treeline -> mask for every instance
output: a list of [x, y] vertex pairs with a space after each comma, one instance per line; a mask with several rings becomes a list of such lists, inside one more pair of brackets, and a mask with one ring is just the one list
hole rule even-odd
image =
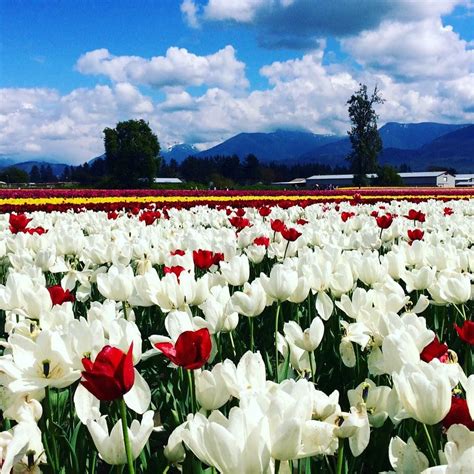
[[[286, 163], [278, 162], [262, 163], [254, 154], [249, 154], [242, 161], [237, 155], [204, 157], [189, 156], [180, 163], [173, 159], [167, 160], [161, 157], [157, 175], [161, 177], [179, 178], [188, 183], [193, 183], [220, 188], [228, 188], [260, 184], [266, 185], [280, 181], [289, 181], [296, 178], [305, 178], [318, 174], [346, 174], [351, 172], [347, 168], [340, 166], [331, 167], [330, 165], [317, 163]], [[107, 161], [103, 158], [98, 158], [91, 162], [76, 166], [69, 166], [65, 168], [60, 176], [55, 176], [50, 165], [34, 166], [29, 174], [16, 168], [9, 168], [0, 173], [0, 181], [13, 182], [51, 183], [58, 182], [74, 182], [84, 186], [104, 188], [114, 187], [110, 179], [107, 168]], [[379, 171], [381, 184], [397, 181], [396, 171], [410, 171], [409, 166], [403, 165], [397, 170], [390, 167], [381, 167]]]
[[204, 157], [188, 156], [181, 164], [173, 159], [168, 161], [162, 159], [160, 170], [160, 177], [178, 177], [186, 181], [191, 181], [220, 188], [232, 187], [238, 185], [268, 184], [279, 181], [287, 181], [297, 178], [304, 178], [316, 174], [347, 173], [347, 169], [342, 167], [333, 168], [328, 165], [316, 163], [294, 164], [287, 164], [279, 162], [263, 163], [253, 154], [249, 154], [242, 161], [237, 155]]
[[[347, 173], [347, 168], [314, 163], [300, 164], [287, 164], [279, 162], [261, 163], [255, 155], [251, 154], [241, 161], [237, 155], [225, 156], [216, 156], [201, 158], [190, 156], [180, 163], [173, 159], [167, 161], [161, 157], [158, 175], [160, 177], [168, 177], [179, 178], [187, 182], [198, 183], [207, 186], [211, 185], [220, 188], [228, 188], [236, 186], [261, 184], [269, 184], [276, 181], [286, 181], [296, 178], [303, 178], [316, 174]], [[66, 168], [59, 180], [76, 182], [86, 186], [109, 187], [110, 183], [105, 159], [99, 158], [90, 163], [86, 163], [75, 167], [71, 166]]]

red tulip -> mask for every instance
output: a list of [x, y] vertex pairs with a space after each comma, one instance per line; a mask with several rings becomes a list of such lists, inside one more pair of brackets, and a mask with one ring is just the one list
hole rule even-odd
[[176, 266], [170, 266], [172, 267], [165, 266], [164, 269], [164, 274], [175, 274], [177, 278], [177, 279], [179, 283], [179, 279], [180, 275], [185, 269], [184, 267], [178, 265]]
[[443, 427], [447, 429], [454, 424], [461, 424], [465, 426], [470, 430], [474, 430], [474, 421], [471, 416], [468, 407], [466, 400], [456, 396], [453, 396], [450, 410], [446, 416], [442, 421]]
[[474, 345], [474, 322], [466, 320], [465, 322], [464, 320], [462, 327], [460, 327], [456, 324], [454, 324], [454, 326], [461, 340], [471, 345]]
[[160, 343], [156, 343], [155, 347], [159, 350], [172, 362], [176, 365], [188, 369], [196, 369], [202, 367], [208, 360], [210, 356], [212, 345], [210, 335], [207, 327], [196, 331], [184, 331], [178, 338], [175, 345], [166, 342]]
[[386, 229], [390, 227], [393, 221], [393, 216], [389, 213], [384, 215], [376, 217], [376, 221], [379, 228], [384, 229]]
[[218, 265], [220, 261], [223, 261], [224, 259], [224, 254], [220, 252], [215, 252], [213, 258], [213, 263], [214, 265]]
[[432, 342], [425, 346], [423, 350], [420, 355], [421, 359], [426, 362], [429, 362], [435, 358], [439, 359], [443, 363], [448, 361], [449, 357], [448, 350], [448, 346], [445, 344], [440, 342], [436, 335]]
[[253, 244], [258, 245], [262, 245], [268, 248], [270, 244], [270, 240], [268, 237], [262, 236], [254, 239]]
[[230, 224], [240, 230], [251, 225], [249, 219], [238, 216], [233, 217], [229, 219]]
[[271, 209], [268, 207], [264, 206], [259, 209], [259, 212], [260, 216], [264, 217], [268, 216], [271, 212]]
[[35, 234], [42, 235], [47, 232], [43, 227], [39, 226], [38, 227], [32, 228], [28, 228], [24, 229], [24, 232], [29, 234], [31, 235]]
[[98, 354], [94, 362], [87, 358], [82, 358], [82, 363], [85, 369], [82, 373], [82, 377], [81, 384], [97, 398], [102, 401], [111, 401], [120, 398], [130, 390], [134, 384], [135, 376], [133, 361], [133, 342], [126, 354], [117, 348], [106, 345]]
[[414, 221], [425, 222], [425, 217], [426, 217], [424, 213], [420, 211], [413, 209], [409, 210], [409, 211], [407, 216], [405, 216], [406, 218]]
[[286, 228], [286, 227], [280, 231], [284, 239], [292, 242], [298, 239], [302, 234], [295, 229], [293, 228]]
[[355, 216], [355, 213], [351, 212], [347, 212], [345, 211], [341, 213], [341, 218], [343, 222], [345, 222], [350, 218]]
[[114, 220], [118, 218], [119, 215], [118, 212], [114, 211], [109, 211], [107, 214], [107, 218], [110, 220]]
[[186, 255], [185, 254], [185, 251], [180, 249], [176, 249], [178, 250], [172, 251], [171, 250], [170, 255], [173, 256], [177, 255], [182, 256]]
[[28, 218], [27, 218], [25, 214], [21, 213], [22, 214], [10, 214], [9, 221], [10, 227], [10, 231], [13, 233], [25, 232], [25, 230], [28, 224], [32, 219]]
[[449, 207], [445, 207], [444, 210], [444, 215], [447, 216], [451, 215], [455, 212]]
[[309, 223], [310, 222], [305, 219], [301, 218], [296, 221], [296, 224], [301, 225], [305, 225]]
[[162, 215], [159, 211], [155, 212], [151, 211], [145, 211], [140, 215], [139, 220], [140, 221], [145, 222], [146, 225], [152, 225], [155, 221], [157, 219]]
[[68, 290], [64, 290], [59, 284], [54, 286], [46, 288], [49, 292], [53, 305], [60, 305], [65, 302], [74, 302], [75, 298], [73, 294]]
[[418, 229], [408, 230], [407, 232], [408, 238], [412, 241], [418, 240], [422, 240], [424, 235], [424, 231], [421, 231], [423, 230], [416, 228]]
[[220, 261], [224, 260], [224, 255], [221, 253], [215, 253], [211, 251], [207, 250], [203, 250], [199, 249], [199, 250], [193, 252], [193, 260], [196, 267], [203, 270], [207, 270], [213, 265], [217, 265]]
[[271, 221], [271, 229], [276, 232], [280, 232], [286, 227], [284, 223], [284, 222], [279, 219], [277, 219]]
[[238, 208], [235, 212], [238, 217], [243, 217], [245, 214], [245, 209], [241, 208]]

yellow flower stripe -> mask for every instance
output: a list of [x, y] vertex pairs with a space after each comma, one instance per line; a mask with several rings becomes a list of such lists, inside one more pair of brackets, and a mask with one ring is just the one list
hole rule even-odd
[[[76, 205], [126, 203], [182, 203], [252, 201], [256, 200], [267, 201], [278, 201], [282, 200], [291, 201], [297, 201], [304, 200], [313, 201], [336, 200], [351, 200], [355, 197], [351, 194], [323, 195], [237, 195], [229, 196], [155, 196], [133, 196], [89, 197], [59, 197], [37, 198], [10, 198], [0, 199], [0, 205], [9, 205], [13, 206], [32, 205], [42, 206], [45, 205]], [[474, 193], [470, 194], [409, 194], [399, 195], [387, 194], [361, 195], [360, 200], [371, 200], [375, 199], [386, 200], [423, 199], [470, 199], [474, 198]]]

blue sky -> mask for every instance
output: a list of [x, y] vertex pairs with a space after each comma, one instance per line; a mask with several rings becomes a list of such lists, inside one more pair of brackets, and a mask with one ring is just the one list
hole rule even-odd
[[435, 121], [447, 123], [474, 122], [474, 3], [470, 0], [208, 0], [80, 0], [0, 0], [0, 158], [27, 159], [44, 158], [77, 164], [103, 152], [102, 130], [120, 120], [143, 118], [149, 121], [164, 148], [176, 143], [187, 142], [205, 148], [242, 131], [269, 131], [279, 128], [298, 128], [326, 134], [344, 134], [348, 124], [345, 102], [360, 82], [378, 86], [387, 101], [378, 109], [381, 124], [390, 121], [410, 122]]

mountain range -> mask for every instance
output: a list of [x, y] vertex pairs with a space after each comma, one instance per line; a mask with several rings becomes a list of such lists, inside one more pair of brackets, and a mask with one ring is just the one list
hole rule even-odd
[[[243, 159], [250, 154], [254, 154], [264, 164], [272, 161], [291, 164], [312, 162], [337, 166], [347, 166], [346, 157], [352, 150], [348, 136], [320, 135], [305, 131], [277, 130], [269, 133], [240, 133], [207, 150], [200, 151], [192, 144], [178, 144], [160, 152], [167, 161], [173, 159], [181, 163], [187, 156], [206, 157], [221, 155], [236, 155]], [[398, 166], [405, 164], [415, 171], [424, 171], [430, 168], [453, 168], [459, 173], [474, 172], [474, 124], [444, 124], [429, 122], [410, 124], [389, 122], [379, 129], [384, 148], [379, 157], [380, 162]], [[32, 161], [17, 163], [9, 157], [0, 157], [0, 169], [13, 165], [30, 173], [32, 166], [51, 165], [56, 176], [60, 176], [67, 164], [44, 161]], [[94, 160], [102, 156], [89, 160], [90, 165]]]
[[[398, 166], [405, 164], [415, 171], [424, 171], [429, 167], [454, 168], [459, 172], [474, 172], [474, 125], [468, 124], [457, 125], [433, 123], [405, 124], [390, 122], [379, 129], [384, 148], [379, 158], [380, 162]], [[346, 158], [351, 149], [349, 137], [316, 135], [309, 132], [279, 131], [272, 133], [241, 133], [212, 148], [198, 153], [198, 157], [236, 154], [242, 159], [250, 153], [254, 154], [263, 162], [275, 161], [280, 162], [296, 162], [303, 163], [314, 162], [333, 165], [347, 165]]]

